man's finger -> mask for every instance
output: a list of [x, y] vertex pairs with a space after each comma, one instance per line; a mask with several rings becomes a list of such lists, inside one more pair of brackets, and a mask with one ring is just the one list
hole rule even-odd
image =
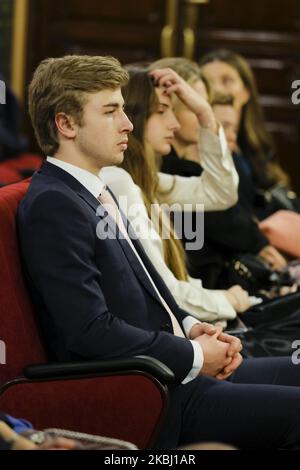
[[225, 380], [232, 375], [233, 372], [231, 372], [227, 374], [221, 373], [220, 373], [215, 377], [220, 380]]
[[225, 375], [224, 372], [219, 372], [221, 373], [217, 374], [216, 378], [220, 380], [225, 380], [232, 374], [229, 374]]
[[216, 332], [215, 334], [216, 338], [220, 338], [219, 337], [221, 334], [223, 330], [223, 327], [221, 325], [217, 325], [216, 327], [215, 325]]
[[225, 333], [221, 333], [218, 339], [224, 342], [226, 342], [230, 345], [228, 350], [228, 354], [231, 355], [241, 351], [243, 347], [241, 342], [240, 339], [233, 336], [229, 335]]
[[233, 354], [241, 352], [242, 348], [243, 348], [240, 339], [234, 337], [234, 338], [231, 342], [228, 351], [228, 355], [233, 355]]
[[239, 365], [243, 362], [243, 358], [238, 352], [233, 358], [230, 364], [223, 369], [223, 372], [225, 375], [231, 373], [239, 367]]
[[202, 331], [207, 334], [209, 335], [213, 335], [217, 333], [217, 331], [216, 327], [205, 322], [200, 325], [202, 327]]

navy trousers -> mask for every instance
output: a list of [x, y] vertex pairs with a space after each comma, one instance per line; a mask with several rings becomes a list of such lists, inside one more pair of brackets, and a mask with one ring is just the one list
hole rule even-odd
[[156, 444], [156, 448], [174, 448], [181, 445], [204, 441], [216, 441], [231, 444], [241, 449], [300, 449], [300, 365], [294, 365], [289, 357], [247, 358], [227, 382], [208, 377], [200, 376], [185, 385], [180, 385], [170, 390], [171, 399], [167, 417]]

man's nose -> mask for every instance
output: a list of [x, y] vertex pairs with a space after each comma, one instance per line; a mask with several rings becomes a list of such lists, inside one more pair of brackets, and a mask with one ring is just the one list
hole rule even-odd
[[122, 132], [126, 132], [130, 133], [132, 132], [134, 127], [132, 123], [128, 117], [125, 113], [123, 113], [122, 128]]

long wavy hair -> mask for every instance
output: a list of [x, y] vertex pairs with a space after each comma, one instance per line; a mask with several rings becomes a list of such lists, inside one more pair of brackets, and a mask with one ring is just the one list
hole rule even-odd
[[[157, 108], [158, 104], [158, 100], [152, 80], [148, 73], [148, 69], [136, 66], [130, 66], [126, 68], [129, 73], [130, 79], [127, 85], [122, 88], [122, 92], [126, 105], [126, 113], [130, 119], [134, 126], [133, 132], [129, 135], [128, 148], [125, 153], [125, 157], [121, 166], [130, 174], [134, 182], [139, 186], [142, 191], [143, 199], [149, 216], [151, 219], [151, 210], [152, 204], [157, 204], [160, 200], [161, 194], [159, 188], [159, 181], [158, 176], [159, 162], [150, 145], [145, 143], [144, 133], [147, 120]], [[169, 233], [169, 238], [163, 238], [164, 259], [167, 265], [174, 275], [179, 280], [187, 280], [187, 273], [185, 253], [180, 240], [176, 239], [173, 224], [159, 208], [157, 229], [161, 237], [163, 233]]]
[[249, 101], [243, 106], [238, 136], [238, 143], [242, 151], [252, 164], [255, 180], [258, 186], [263, 189], [268, 189], [273, 185], [279, 183], [288, 185], [289, 179], [287, 175], [280, 166], [275, 156], [275, 147], [272, 137], [266, 128], [262, 107], [259, 103], [258, 95], [258, 91], [254, 75], [247, 61], [240, 55], [230, 50], [224, 49], [220, 49], [209, 52], [200, 59], [200, 67], [212, 62], [217, 61], [225, 62], [236, 70], [249, 93]]

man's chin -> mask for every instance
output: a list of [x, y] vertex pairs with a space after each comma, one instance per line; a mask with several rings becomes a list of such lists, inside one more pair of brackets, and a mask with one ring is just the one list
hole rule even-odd
[[124, 152], [120, 152], [122, 153], [117, 154], [113, 160], [111, 164], [112, 165], [119, 165], [123, 162], [124, 158]]
[[123, 152], [119, 154], [117, 158], [118, 158], [118, 164], [121, 164], [123, 162], [124, 158], [124, 152]]

